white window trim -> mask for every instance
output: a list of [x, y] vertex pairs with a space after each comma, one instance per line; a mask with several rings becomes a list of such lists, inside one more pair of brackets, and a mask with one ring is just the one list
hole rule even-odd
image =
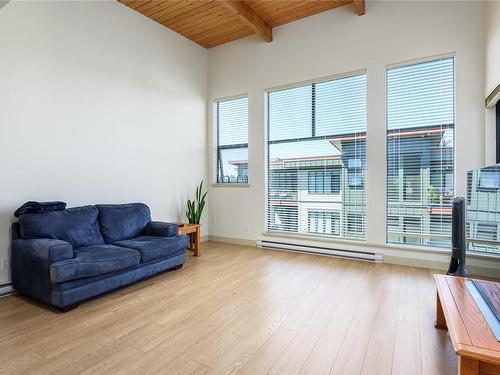
[[[320, 235], [310, 235], [268, 231], [267, 224], [269, 210], [268, 205], [268, 193], [269, 157], [268, 153], [269, 127], [268, 115], [269, 111], [267, 98], [269, 93], [280, 91], [312, 84], [317, 84], [333, 80], [361, 75], [366, 75], [367, 83], [366, 110], [368, 114], [368, 70], [366, 67], [346, 72], [340, 73], [302, 81], [265, 88], [263, 94], [263, 99], [264, 115], [263, 119], [264, 125], [263, 139], [264, 151], [264, 212], [263, 221], [265, 229], [263, 235], [273, 236], [274, 235], [285, 237], [289, 235], [306, 239], [308, 238], [313, 240], [324, 236]], [[346, 239], [331, 237], [329, 236], [324, 239], [318, 239], [323, 241], [332, 239], [335, 242], [350, 244], [368, 244], [367, 239], [367, 230], [368, 216], [365, 211], [365, 238], [361, 239]], [[366, 158], [365, 183], [365, 190], [367, 189], [368, 181], [366, 178], [366, 174], [368, 166], [368, 161]], [[366, 141], [368, 141], [368, 115], [367, 117]]]

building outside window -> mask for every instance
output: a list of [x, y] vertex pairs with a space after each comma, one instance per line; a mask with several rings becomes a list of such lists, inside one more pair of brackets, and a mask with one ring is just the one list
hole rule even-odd
[[476, 232], [478, 237], [484, 240], [496, 241], [497, 239], [497, 233], [498, 227], [497, 223], [490, 223], [486, 222], [484, 223], [478, 222], [476, 228]]
[[242, 183], [248, 183], [248, 99], [246, 96], [237, 98], [224, 100], [218, 100], [214, 102], [214, 113], [215, 143], [215, 172], [214, 182], [223, 184]]
[[308, 194], [340, 194], [340, 184], [341, 174], [340, 167], [336, 169], [320, 170], [312, 170], [308, 171]]
[[348, 174], [348, 185], [350, 188], [363, 189], [364, 185], [363, 165], [363, 161], [360, 159], [353, 158], [348, 160], [348, 166], [347, 170]]

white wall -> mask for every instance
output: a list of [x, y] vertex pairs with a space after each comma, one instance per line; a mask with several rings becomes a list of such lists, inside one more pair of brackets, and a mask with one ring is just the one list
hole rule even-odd
[[368, 1], [366, 15], [360, 17], [348, 6], [319, 14], [275, 29], [273, 43], [265, 43], [257, 37], [250, 37], [209, 50], [209, 103], [215, 99], [245, 93], [249, 95], [249, 188], [214, 187], [210, 192], [210, 232], [212, 236], [250, 240], [262, 238], [265, 230], [265, 182], [264, 89], [367, 68], [368, 91], [367, 172], [367, 243], [376, 246], [385, 246], [385, 104], [385, 69], [386, 65], [450, 53], [456, 54], [456, 104], [457, 194], [464, 195], [466, 191], [466, 171], [484, 164], [484, 103], [484, 29], [483, 24], [484, 4], [472, 2], [377, 2]]
[[[115, 1], [101, 2], [10, 2], [0, 10], [0, 168], [1, 172], [0, 197], [0, 257], [9, 256], [9, 228], [15, 208], [29, 200], [64, 200], [70, 206], [108, 202], [127, 202], [140, 201], [149, 204], [154, 218], [162, 220], [179, 220], [183, 213], [185, 200], [189, 194], [193, 195], [195, 185], [206, 176], [206, 84], [207, 54], [206, 50]], [[1, 271], [0, 283], [9, 280], [8, 272]]]
[[[500, 85], [500, 1], [487, 1], [485, 5], [485, 87], [484, 97], [488, 96], [497, 85]], [[487, 108], [485, 111], [485, 142], [486, 164], [489, 165], [496, 163], [496, 139], [495, 108]]]
[[485, 86], [486, 90], [485, 95], [488, 95], [496, 86], [500, 84], [500, 1], [487, 1], [485, 4], [485, 61], [485, 80], [486, 84]]

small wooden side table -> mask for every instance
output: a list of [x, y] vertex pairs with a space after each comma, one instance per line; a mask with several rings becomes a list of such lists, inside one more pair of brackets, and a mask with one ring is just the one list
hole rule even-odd
[[201, 239], [200, 226], [199, 224], [177, 223], [179, 226], [179, 234], [188, 235], [190, 239], [190, 242], [188, 246], [188, 250], [194, 251], [194, 256], [201, 256]]

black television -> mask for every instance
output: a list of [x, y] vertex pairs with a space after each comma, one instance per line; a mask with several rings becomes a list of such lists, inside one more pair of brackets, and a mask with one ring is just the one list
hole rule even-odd
[[[452, 223], [452, 235], [453, 241], [452, 259], [450, 265], [451, 274], [468, 277], [465, 267], [466, 253], [471, 252], [486, 254], [500, 254], [500, 164], [469, 171], [467, 181], [467, 204], [455, 213], [455, 199], [454, 204]], [[469, 291], [496, 338], [500, 343], [500, 287], [495, 283], [472, 279], [465, 282]], [[463, 197], [459, 199], [464, 202]]]

